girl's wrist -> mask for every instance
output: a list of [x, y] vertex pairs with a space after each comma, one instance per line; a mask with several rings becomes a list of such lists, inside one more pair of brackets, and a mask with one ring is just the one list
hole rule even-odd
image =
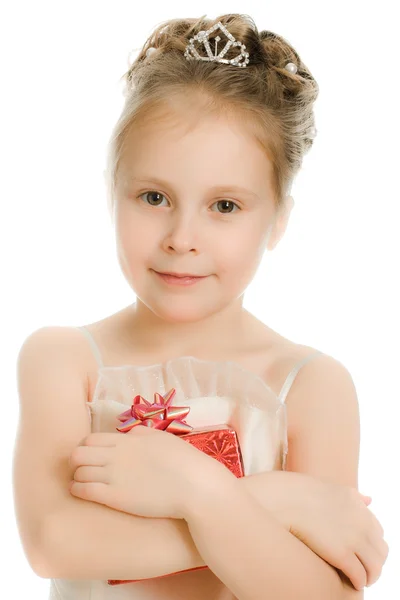
[[228, 501], [232, 494], [243, 494], [246, 490], [239, 484], [240, 480], [224, 466], [213, 458], [210, 464], [210, 468], [202, 472], [201, 476], [197, 475], [186, 488], [182, 510], [182, 518], [188, 523], [200, 520], [205, 518], [209, 510], [213, 510], [218, 504], [222, 505]]

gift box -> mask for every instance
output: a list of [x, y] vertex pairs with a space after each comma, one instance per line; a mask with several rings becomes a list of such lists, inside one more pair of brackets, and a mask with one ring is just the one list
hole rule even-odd
[[[191, 444], [201, 451], [217, 460], [232, 472], [238, 478], [244, 476], [243, 459], [236, 431], [229, 424], [210, 425], [195, 429], [184, 420], [190, 411], [190, 407], [186, 406], [177, 407], [171, 405], [177, 390], [173, 388], [163, 396], [155, 391], [153, 404], [140, 395], [134, 397], [131, 407], [116, 417], [123, 423], [115, 428], [122, 433], [127, 433], [133, 428], [139, 426], [145, 426], [166, 431], [179, 436], [185, 441]], [[116, 585], [124, 583], [130, 583], [144, 580], [108, 580], [108, 585]], [[208, 569], [207, 565], [186, 571]], [[162, 577], [173, 575], [169, 574]]]
[[159, 393], [154, 392], [154, 400], [152, 404], [140, 395], [136, 395], [130, 408], [116, 417], [124, 424], [117, 427], [117, 431], [126, 433], [136, 426], [145, 426], [166, 431], [179, 436], [186, 441], [223, 464], [237, 477], [243, 477], [244, 473], [242, 456], [236, 431], [227, 424], [210, 425], [195, 429], [185, 421], [185, 417], [190, 413], [190, 406], [177, 407], [171, 405], [177, 390], [173, 388], [163, 396]]

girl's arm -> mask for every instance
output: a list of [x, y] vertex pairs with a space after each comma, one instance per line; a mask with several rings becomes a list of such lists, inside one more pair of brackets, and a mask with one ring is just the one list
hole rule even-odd
[[263, 600], [267, 597], [282, 600], [341, 600], [347, 598], [362, 598], [363, 593], [349, 588], [345, 589], [338, 572], [289, 532], [249, 494], [235, 477], [231, 475], [229, 483], [225, 478], [218, 487], [214, 480], [211, 487], [197, 489], [196, 497], [188, 505], [188, 512], [185, 516], [190, 533], [201, 555], [210, 568], [236, 596], [240, 600]]
[[[323, 560], [284, 528], [232, 479], [230, 494], [217, 487], [219, 494], [204, 493], [187, 517], [191, 535], [200, 553], [208, 565], [241, 600], [257, 600], [269, 596], [283, 600], [297, 600], [363, 598], [363, 590], [357, 590], [350, 584], [329, 564]], [[293, 426], [289, 442], [288, 469], [358, 489], [358, 470], [360, 431], [358, 399], [351, 375], [341, 363], [330, 356], [324, 355], [302, 367], [289, 393], [287, 401]]]
[[[194, 543], [185, 520], [180, 519], [146, 518], [121, 512], [104, 505], [69, 496], [62, 506], [56, 511], [48, 515], [40, 540], [41, 566], [35, 569], [38, 575], [47, 578], [90, 579], [116, 579], [124, 580], [152, 578], [206, 565]], [[272, 511], [281, 504], [283, 477], [286, 481], [293, 474], [280, 471], [273, 471], [241, 478], [237, 480], [240, 487], [246, 490], [259, 500], [263, 507]]]

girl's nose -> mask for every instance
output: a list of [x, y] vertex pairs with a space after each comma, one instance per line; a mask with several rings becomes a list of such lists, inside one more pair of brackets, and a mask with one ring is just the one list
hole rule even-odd
[[198, 243], [194, 223], [194, 219], [182, 218], [182, 217], [173, 220], [169, 225], [169, 229], [164, 238], [164, 247], [166, 251], [174, 251], [177, 253], [185, 253], [198, 250]]

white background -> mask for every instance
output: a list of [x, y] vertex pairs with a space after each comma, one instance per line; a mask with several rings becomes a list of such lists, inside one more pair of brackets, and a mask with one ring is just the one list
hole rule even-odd
[[281, 33], [297, 50], [321, 87], [315, 108], [318, 135], [292, 190], [296, 204], [285, 236], [273, 253], [269, 253], [246, 295], [245, 306], [273, 328], [296, 342], [312, 345], [339, 359], [350, 371], [357, 387], [361, 416], [360, 492], [373, 496], [371, 508], [382, 523], [391, 552], [378, 582], [365, 592], [365, 598], [384, 600], [399, 597], [396, 567], [400, 565], [397, 478], [399, 395], [399, 319], [398, 315], [399, 197], [397, 182], [399, 159], [398, 91], [400, 74], [397, 25], [394, 16], [395, 2], [248, 1], [185, 3], [171, 0], [161, 6], [117, 0], [105, 2], [83, 0], [20, 2], [15, 0], [2, 8], [1, 44], [1, 140], [2, 258], [1, 343], [3, 389], [1, 517], [2, 598], [47, 599], [49, 581], [34, 574], [24, 555], [15, 521], [12, 493], [12, 457], [19, 410], [16, 383], [16, 357], [25, 338], [36, 328], [48, 325], [80, 326], [112, 314], [136, 299], [117, 266], [112, 227], [107, 210], [103, 175], [107, 139], [122, 107], [123, 99], [119, 79], [126, 70], [129, 51], [140, 47], [156, 25], [167, 18], [216, 16], [229, 12], [250, 13], [259, 28]]

